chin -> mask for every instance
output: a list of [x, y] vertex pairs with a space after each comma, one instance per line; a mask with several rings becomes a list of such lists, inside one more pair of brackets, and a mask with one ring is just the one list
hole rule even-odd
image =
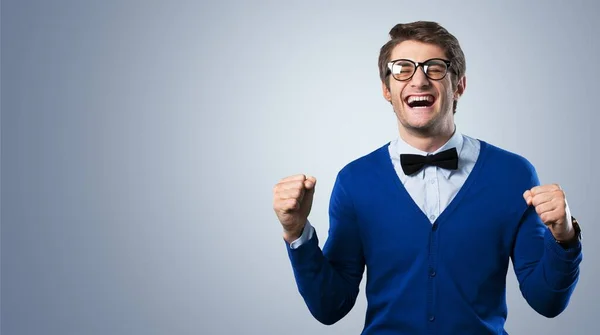
[[433, 125], [428, 123], [424, 124], [416, 124], [412, 123], [414, 124], [410, 124], [406, 127], [405, 128], [414, 130], [422, 132], [427, 132], [433, 129]]
[[437, 119], [437, 114], [429, 112], [430, 113], [412, 113], [412, 111], [409, 115], [405, 115], [404, 122], [408, 127], [417, 129], [422, 128], [429, 128], [435, 124]]

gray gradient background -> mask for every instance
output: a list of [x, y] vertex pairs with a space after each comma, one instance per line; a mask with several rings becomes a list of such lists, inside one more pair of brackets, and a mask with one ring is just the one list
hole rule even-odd
[[600, 161], [589, 154], [598, 152], [599, 140], [593, 136], [598, 122], [600, 6], [591, 1], [506, 1], [497, 3], [380, 1], [368, 5], [358, 1], [250, 2], [17, 0], [1, 2], [1, 334], [358, 334], [362, 328], [366, 303], [363, 290], [350, 314], [334, 326], [323, 326], [312, 318], [297, 291], [272, 204], [272, 187], [281, 177], [302, 172], [320, 179], [311, 218], [323, 242], [327, 235], [327, 206], [335, 175], [343, 165], [396, 137], [397, 129], [390, 105], [382, 99], [376, 64], [378, 52], [393, 24], [421, 19], [437, 20], [459, 38], [467, 58], [467, 90], [459, 105], [456, 122], [460, 131], [523, 155], [536, 165], [542, 183], [559, 182], [567, 192], [570, 207], [583, 224], [585, 253], [580, 282], [567, 311], [553, 320], [537, 315], [522, 299], [512, 269], [508, 272], [509, 333], [514, 334], [596, 334], [599, 315], [598, 262], [600, 255], [597, 215]]

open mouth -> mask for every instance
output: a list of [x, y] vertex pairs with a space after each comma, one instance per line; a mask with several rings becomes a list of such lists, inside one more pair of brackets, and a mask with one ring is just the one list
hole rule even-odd
[[411, 108], [427, 108], [432, 106], [435, 102], [435, 97], [432, 95], [409, 95], [405, 100], [406, 104]]

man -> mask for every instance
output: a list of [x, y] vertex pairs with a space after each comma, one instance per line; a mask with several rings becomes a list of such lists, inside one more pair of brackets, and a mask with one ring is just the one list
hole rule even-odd
[[390, 102], [396, 115], [399, 133], [397, 139], [346, 165], [337, 175], [330, 201], [330, 231], [322, 251], [319, 247], [317, 233], [308, 221], [317, 179], [300, 174], [282, 179], [274, 188], [274, 209], [283, 228], [283, 235], [299, 290], [313, 316], [324, 324], [333, 324], [345, 316], [354, 305], [365, 268], [367, 308], [363, 334], [505, 334], [504, 326], [507, 315], [505, 284], [508, 265], [511, 258], [523, 296], [532, 308], [546, 317], [555, 317], [565, 309], [577, 282], [582, 254], [579, 225], [571, 215], [562, 189], [557, 184], [540, 186], [535, 169], [525, 158], [460, 133], [454, 123], [457, 102], [466, 89], [465, 58], [456, 38], [436, 22], [416, 22], [396, 25], [390, 32], [391, 39], [380, 49], [379, 68], [384, 98]]

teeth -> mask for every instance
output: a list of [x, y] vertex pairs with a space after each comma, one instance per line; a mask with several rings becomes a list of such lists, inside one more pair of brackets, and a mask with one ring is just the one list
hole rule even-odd
[[408, 100], [407, 101], [409, 104], [416, 101], [428, 101], [433, 102], [433, 96], [429, 95], [425, 95], [427, 96], [409, 96]]

